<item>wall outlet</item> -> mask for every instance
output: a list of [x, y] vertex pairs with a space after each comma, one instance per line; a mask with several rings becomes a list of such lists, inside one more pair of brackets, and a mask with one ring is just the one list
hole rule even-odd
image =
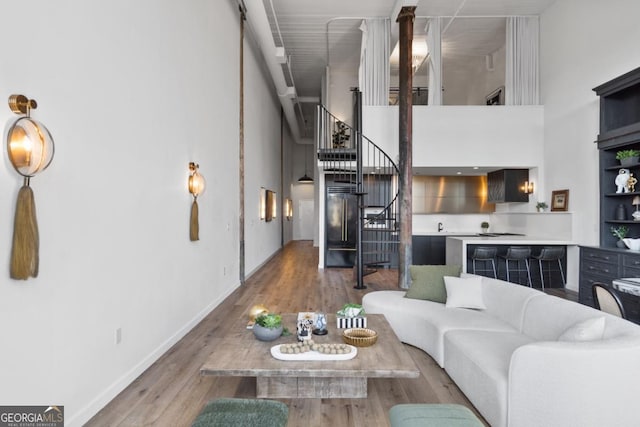
[[114, 335], [116, 345], [121, 343], [122, 339], [122, 333], [121, 328], [117, 328], [115, 331], [115, 337]]

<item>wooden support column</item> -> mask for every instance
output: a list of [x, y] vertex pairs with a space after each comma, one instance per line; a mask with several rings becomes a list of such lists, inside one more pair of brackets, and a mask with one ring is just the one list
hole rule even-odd
[[245, 168], [244, 155], [244, 26], [246, 18], [244, 6], [242, 3], [239, 7], [240, 13], [240, 27], [239, 82], [240, 80], [239, 89], [239, 216], [239, 280], [242, 286], [245, 282], [245, 199], [244, 195], [245, 191], [245, 177], [244, 172]]
[[399, 191], [400, 203], [399, 207], [400, 225], [399, 248], [399, 287], [404, 288], [409, 288], [411, 281], [409, 267], [412, 263], [412, 78], [413, 74], [412, 65], [412, 51], [413, 29], [416, 7], [410, 6], [401, 9], [397, 19], [399, 26], [399, 93], [398, 97], [399, 113]]

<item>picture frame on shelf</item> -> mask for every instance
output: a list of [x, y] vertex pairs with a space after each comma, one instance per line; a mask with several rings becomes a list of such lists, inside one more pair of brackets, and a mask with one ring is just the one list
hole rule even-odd
[[567, 211], [568, 209], [569, 190], [565, 189], [563, 190], [556, 190], [552, 191], [551, 206], [551, 211]]

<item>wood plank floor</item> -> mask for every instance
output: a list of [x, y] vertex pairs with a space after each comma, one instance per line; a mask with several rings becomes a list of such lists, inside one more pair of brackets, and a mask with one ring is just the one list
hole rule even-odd
[[[253, 398], [256, 392], [254, 378], [223, 377], [201, 377], [198, 369], [216, 348], [217, 338], [225, 334], [233, 321], [246, 323], [248, 310], [253, 304], [262, 303], [275, 312], [319, 311], [334, 313], [346, 302], [360, 302], [366, 292], [387, 289], [397, 289], [398, 275], [397, 270], [381, 270], [365, 277], [366, 290], [355, 290], [352, 269], [326, 269], [318, 272], [318, 249], [313, 247], [310, 241], [295, 241], [288, 244], [262, 268], [248, 279], [245, 285], [236, 290], [198, 325], [85, 425], [92, 426], [189, 426], [206, 403], [218, 397], [232, 397]], [[332, 426], [336, 427], [389, 426], [387, 411], [397, 403], [458, 403], [473, 409], [471, 404], [441, 368], [423, 351], [407, 345], [407, 349], [421, 371], [421, 376], [416, 379], [369, 379], [369, 397], [365, 399], [280, 399], [289, 406], [290, 413], [288, 426]]]

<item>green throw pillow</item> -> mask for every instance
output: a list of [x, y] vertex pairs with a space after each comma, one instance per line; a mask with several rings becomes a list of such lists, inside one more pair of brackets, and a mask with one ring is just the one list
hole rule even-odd
[[461, 272], [461, 265], [410, 265], [410, 272], [412, 280], [412, 285], [405, 295], [406, 298], [429, 300], [441, 303], [446, 303], [446, 290], [444, 280], [444, 276], [450, 276], [459, 277]]

